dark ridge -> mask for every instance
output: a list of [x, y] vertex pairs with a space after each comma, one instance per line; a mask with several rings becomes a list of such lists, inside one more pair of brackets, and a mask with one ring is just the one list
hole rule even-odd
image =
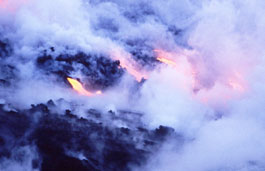
[[0, 59], [6, 58], [12, 53], [12, 49], [8, 41], [6, 40], [1, 40], [0, 38]]
[[4, 62], [0, 64], [0, 79], [10, 83], [13, 80], [17, 78], [17, 72], [18, 72], [17, 68], [16, 68], [13, 66], [9, 64], [5, 64]]
[[148, 45], [147, 46], [146, 40], [139, 39], [135, 39], [133, 40], [126, 40], [126, 45], [127, 49], [131, 54], [134, 59], [143, 67], [150, 70], [154, 69], [154, 68], [158, 63], [156, 59], [155, 54], [153, 50], [153, 48]]
[[147, 17], [154, 16], [155, 14], [154, 10], [150, 7], [150, 5], [145, 3], [141, 3], [139, 4], [131, 5], [131, 8], [128, 10], [123, 12], [123, 14], [125, 17], [126, 18], [131, 22], [136, 23], [144, 22], [145, 21]]
[[0, 105], [0, 144], [2, 144], [0, 147], [0, 162], [3, 157], [7, 157], [7, 158], [11, 156], [12, 150], [15, 146], [23, 146], [24, 142], [24, 137], [25, 133], [30, 127], [31, 122], [29, 117], [19, 112], [13, 111], [8, 111], [8, 112], [4, 110], [4, 105]]
[[13, 80], [16, 79], [17, 69], [13, 66], [7, 63], [6, 58], [7, 58], [11, 55], [12, 51], [12, 49], [8, 41], [6, 40], [1, 40], [1, 34], [0, 37], [0, 61], [1, 59], [0, 68], [0, 87], [6, 87], [10, 86]]
[[[135, 116], [137, 123], [142, 115], [137, 113], [121, 111], [121, 113], [110, 112], [109, 115], [113, 115], [117, 116], [106, 122], [101, 113], [94, 109], [88, 110], [88, 119], [78, 117], [68, 109], [62, 114], [52, 112], [52, 108], [56, 107], [56, 104], [51, 100], [44, 104], [32, 105], [31, 109], [20, 111], [21, 110], [6, 111], [4, 105], [0, 105], [0, 163], [4, 158], [16, 161], [23, 162], [25, 155], [19, 156], [13, 150], [27, 146], [35, 146], [39, 157], [32, 159], [32, 168], [38, 168], [42, 171], [88, 171], [92, 170], [99, 171], [118, 171], [116, 170], [130, 171], [132, 167], [137, 167], [145, 164], [151, 155], [157, 151], [161, 145], [167, 138], [175, 133], [172, 128], [161, 126], [153, 131], [146, 128], [140, 123], [138, 128], [124, 127], [118, 127], [113, 124], [116, 120], [120, 120], [124, 122], [131, 122]], [[130, 119], [123, 119], [130, 116]]]
[[83, 53], [79, 53], [75, 55], [63, 54], [65, 55], [60, 55], [56, 57], [51, 56], [44, 53], [44, 55], [38, 57], [36, 63], [37, 67], [41, 68], [47, 75], [52, 74], [57, 76], [58, 80], [66, 83], [66, 78], [70, 75], [74, 73], [79, 71], [82, 75], [81, 82], [84, 83], [85, 87], [91, 89], [99, 90], [105, 89], [115, 84], [119, 81], [121, 76], [123, 75], [124, 71], [120, 66], [119, 61], [113, 61], [107, 57], [91, 55], [87, 55]]
[[95, 26], [95, 30], [102, 30], [106, 31], [110, 33], [117, 33], [119, 31], [119, 27], [115, 20], [111, 18], [104, 17], [101, 17], [98, 19], [98, 23], [96, 27]]
[[179, 36], [180, 33], [181, 35], [182, 30], [177, 28], [175, 27], [177, 26], [169, 26], [168, 29], [169, 33], [170, 32], [175, 36]]

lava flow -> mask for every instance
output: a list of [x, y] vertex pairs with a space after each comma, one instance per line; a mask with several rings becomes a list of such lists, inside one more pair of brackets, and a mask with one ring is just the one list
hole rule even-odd
[[148, 78], [148, 74], [144, 71], [139, 69], [135, 63], [132, 59], [130, 55], [126, 54], [129, 56], [125, 57], [127, 55], [122, 55], [121, 53], [117, 51], [118, 52], [112, 52], [112, 55], [111, 55], [114, 60], [119, 60], [120, 64], [120, 68], [121, 67], [127, 70], [128, 73], [133, 76], [136, 80], [136, 81], [141, 82], [142, 79], [146, 79]]
[[136, 69], [132, 65], [127, 62], [120, 60], [120, 63], [121, 67], [126, 69], [128, 73], [132, 75], [138, 82], [141, 82], [142, 79], [146, 79], [148, 78], [146, 74], [144, 74]]
[[161, 62], [169, 65], [176, 66], [176, 63], [173, 61], [169, 59], [160, 57], [157, 57], [157, 60]]
[[93, 93], [86, 90], [80, 82], [74, 79], [68, 77], [67, 79], [69, 83], [70, 83], [74, 90], [78, 92], [79, 94], [87, 96], [92, 96], [96, 94], [102, 94], [102, 92], [100, 91], [95, 92], [97, 93]]
[[164, 51], [162, 50], [156, 49], [153, 51], [157, 54], [157, 58], [156, 59], [161, 62], [171, 66], [176, 67], [177, 63], [173, 60], [169, 58], [172, 58], [172, 54]]
[[[218, 100], [223, 99], [223, 101], [227, 101], [242, 94], [246, 91], [246, 83], [241, 73], [242, 72], [233, 71], [229, 71], [227, 75], [223, 78], [223, 81], [219, 82], [220, 80], [215, 81], [214, 85], [210, 89], [206, 87], [203, 86], [203, 81], [205, 81], [197, 78], [197, 77], [200, 72], [200, 70], [203, 70], [202, 66], [196, 67], [188, 61], [184, 59], [187, 59], [186, 55], [184, 56], [183, 56], [179, 54], [169, 52], [159, 49], [155, 49], [154, 51], [156, 54], [156, 59], [160, 62], [167, 65], [172, 67], [177, 70], [177, 72], [187, 76], [186, 79], [190, 78], [192, 80], [191, 85], [193, 92], [197, 97], [195, 98], [199, 97], [199, 100], [204, 103], [209, 103], [210, 101], [214, 101]], [[220, 94], [218, 93], [216, 95], [216, 92], [221, 92]]]

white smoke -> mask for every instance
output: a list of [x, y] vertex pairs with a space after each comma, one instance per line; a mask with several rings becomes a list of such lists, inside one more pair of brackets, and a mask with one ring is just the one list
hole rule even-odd
[[[264, 116], [265, 96], [265, 47], [265, 20], [264, 16], [265, 3], [261, 0], [226, 0], [202, 0], [198, 1], [190, 0], [125, 1], [117, 0], [102, 1], [62, 0], [28, 0], [22, 3], [12, 0], [8, 6], [16, 5], [15, 9], [0, 8], [0, 29], [13, 45], [15, 54], [11, 61], [17, 65], [20, 71], [18, 86], [1, 96], [7, 96], [13, 91], [13, 96], [5, 98], [22, 106], [63, 97], [68, 100], [79, 100], [88, 106], [106, 110], [114, 110], [124, 108], [136, 110], [144, 113], [143, 121], [151, 127], [162, 125], [171, 126], [187, 140], [180, 147], [171, 140], [162, 149], [142, 170], [184, 170], [195, 171], [240, 170], [264, 170], [265, 140]], [[42, 76], [32, 64], [40, 52], [54, 46], [57, 54], [66, 53], [75, 53], [79, 51], [107, 54], [111, 56], [115, 53], [124, 54], [118, 57], [127, 60], [130, 56], [126, 48], [126, 40], [141, 40], [154, 49], [162, 49], [173, 53], [174, 60], [179, 61], [177, 67], [165, 66], [158, 67], [149, 73], [149, 77], [143, 84], [139, 91], [130, 93], [134, 83], [133, 77], [125, 76], [119, 85], [112, 87], [101, 97], [80, 97], [54, 81]], [[175, 36], [167, 29], [171, 27], [181, 30], [180, 34]], [[192, 69], [196, 73], [195, 77], [190, 73]], [[194, 92], [194, 81], [198, 90]]]
[[[197, 101], [192, 103], [185, 99], [185, 96], [177, 96], [177, 98], [171, 98], [172, 92], [169, 85], [157, 87], [162, 81], [164, 74], [155, 86], [155, 91], [147, 89], [156, 95], [149, 99], [148, 104], [153, 104], [152, 109], [160, 112], [160, 116], [154, 115], [153, 122], [168, 119], [169, 124], [175, 120], [175, 128], [185, 123], [188, 128], [194, 128], [194, 122], [200, 122], [199, 127], [193, 130], [194, 139], [185, 143], [180, 150], [174, 150], [175, 146], [170, 143], [171, 147], [165, 147], [161, 154], [154, 158], [145, 169], [150, 170], [195, 170], [199, 171], [212, 170], [264, 170], [264, 162], [262, 159], [265, 153], [264, 126], [264, 100], [262, 100], [265, 92], [263, 87], [264, 81], [264, 49], [262, 45], [265, 39], [264, 33], [260, 31], [264, 28], [264, 3], [260, 1], [203, 1], [201, 9], [193, 16], [198, 19], [196, 25], [190, 32], [188, 40], [190, 46], [191, 46], [201, 54], [193, 56], [191, 59], [199, 69], [199, 81], [206, 89], [198, 92], [198, 96], [204, 94], [210, 94], [211, 100], [209, 106], [213, 111], [218, 112], [221, 110], [222, 117], [217, 120], [210, 120], [206, 122], [202, 122], [201, 115], [206, 116], [206, 112], [191, 105]], [[235, 70], [241, 73], [246, 81], [247, 90], [241, 96], [236, 96], [231, 92], [225, 90], [222, 84], [223, 79], [227, 78]], [[223, 99], [224, 94], [234, 96], [232, 99]], [[161, 98], [155, 98], [161, 91], [164, 92]], [[173, 114], [169, 110], [175, 107]], [[181, 119], [184, 114], [187, 121]], [[183, 100], [178, 105], [178, 98]], [[206, 84], [210, 81], [210, 87]], [[162, 100], [156, 103], [157, 99]], [[163, 97], [167, 93], [167, 98]], [[163, 106], [167, 106], [164, 111]], [[185, 111], [189, 111], [187, 115]], [[193, 114], [197, 111], [197, 115]]]

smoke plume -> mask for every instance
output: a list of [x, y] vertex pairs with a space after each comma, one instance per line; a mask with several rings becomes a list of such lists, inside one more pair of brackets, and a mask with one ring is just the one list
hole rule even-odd
[[60, 170], [66, 163], [69, 170], [150, 170], [225, 171], [265, 170], [265, 143], [265, 100], [265, 47], [265, 20], [264, 16], [265, 3], [261, 0], [198, 0], [126, 0], [0, 0], [0, 147], [0, 170]]

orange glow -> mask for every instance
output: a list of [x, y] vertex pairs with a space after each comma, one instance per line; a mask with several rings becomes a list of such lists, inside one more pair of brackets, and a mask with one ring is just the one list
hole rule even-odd
[[100, 91], [96, 91], [96, 94], [100, 95], [101, 93], [102, 95], [102, 91], [98, 90]]
[[[76, 80], [71, 78], [67, 78], [68, 82], [70, 83], [74, 90], [78, 92], [79, 94], [87, 96], [91, 96], [94, 94], [86, 90], [80, 82]], [[102, 94], [101, 91], [99, 91], [95, 94]]]
[[176, 67], [177, 64], [173, 59], [176, 54], [164, 51], [164, 50], [159, 49], [155, 49], [154, 52], [155, 52], [157, 57], [156, 59], [159, 61], [168, 65], [170, 65], [174, 67]]
[[245, 82], [242, 77], [238, 72], [234, 72], [236, 73], [232, 76], [234, 77], [229, 78], [228, 81], [228, 85], [234, 90], [241, 91], [241, 92], [245, 91], [246, 87], [245, 89], [245, 85], [244, 81]]
[[111, 55], [112, 59], [121, 61], [120, 62], [120, 66], [125, 69], [126, 69], [129, 74], [132, 75], [139, 83], [142, 79], [146, 79], [148, 78], [148, 74], [144, 71], [139, 69], [136, 63], [132, 58], [130, 54], [126, 53], [123, 52], [118, 50], [115, 50], [111, 52]]
[[28, 2], [28, 0], [21, 0], [16, 2], [7, 0], [0, 0], [0, 10], [3, 9], [1, 10], [6, 10], [10, 12], [16, 12], [17, 9], [22, 5]]
[[229, 101], [234, 100], [241, 97], [247, 91], [248, 87], [246, 81], [243, 77], [239, 72], [231, 71], [230, 71], [228, 76], [224, 77], [223, 80], [219, 80], [215, 82], [215, 85], [210, 89], [202, 89], [198, 92], [197, 96], [200, 101], [206, 104], [210, 104], [215, 105], [216, 103], [223, 104], [227, 104]]
[[157, 57], [157, 60], [163, 63], [174, 66], [175, 68], [176, 64], [174, 61], [173, 61], [169, 59], [160, 57]]
[[142, 79], [146, 79], [148, 78], [147, 75], [139, 71], [133, 66], [128, 62], [127, 62], [124, 60], [120, 60], [120, 64], [122, 68], [125, 68], [128, 72], [130, 74], [135, 77], [135, 78], [139, 83]]
[[241, 85], [237, 82], [233, 80], [229, 80], [229, 83], [228, 83], [234, 90], [243, 91], [244, 89], [242, 85]]
[[7, 2], [8, 4], [7, 0], [0, 0], [0, 8], [5, 9], [7, 6]]
[[[191, 87], [193, 93], [196, 92], [196, 82], [195, 78], [196, 76], [196, 72], [193, 68], [192, 66], [187, 59], [187, 56], [185, 51], [181, 53], [178, 53], [174, 51], [168, 51], [161, 49], [154, 49], [155, 55], [156, 55], [156, 59], [162, 63], [172, 67], [173, 69], [177, 71], [176, 76], [180, 78], [182, 78], [181, 85], [182, 83], [182, 88], [187, 90], [189, 92]], [[177, 86], [179, 89], [180, 84], [179, 82]]]
[[156, 55], [156, 59], [161, 62], [176, 69], [179, 74], [185, 75], [183, 82], [190, 80], [189, 84], [193, 94], [195, 98], [199, 100], [205, 104], [215, 104], [216, 102], [223, 103], [227, 103], [227, 101], [240, 97], [243, 93], [247, 91], [247, 85], [246, 81], [243, 76], [245, 71], [237, 67], [238, 71], [233, 70], [228, 68], [222, 75], [223, 76], [219, 76], [215, 83], [213, 87], [209, 88], [203, 86], [203, 80], [200, 79], [200, 71], [204, 71], [203, 61], [197, 60], [199, 61], [196, 65], [188, 61], [188, 57], [195, 57], [200, 55], [193, 51], [184, 51], [180, 53], [173, 52], [169, 52], [162, 49], [155, 49], [154, 51]]

